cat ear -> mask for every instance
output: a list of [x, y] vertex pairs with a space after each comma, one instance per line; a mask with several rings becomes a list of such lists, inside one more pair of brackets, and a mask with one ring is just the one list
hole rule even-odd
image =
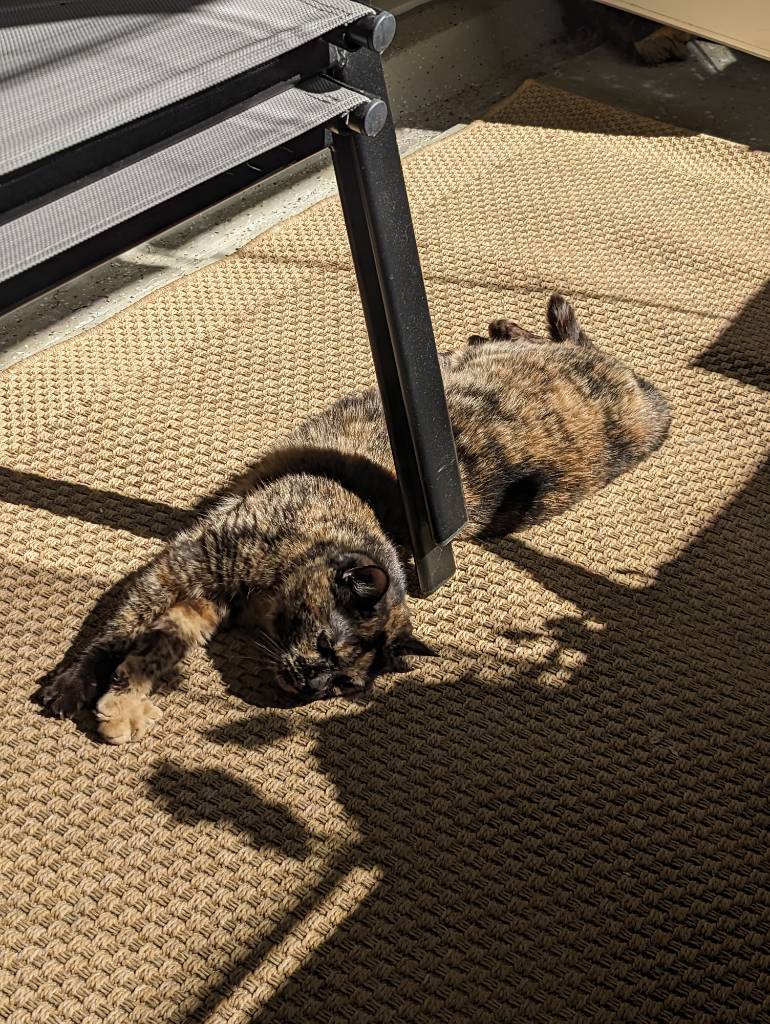
[[348, 594], [354, 603], [366, 606], [372, 606], [384, 597], [390, 585], [390, 577], [386, 570], [377, 565], [372, 565], [355, 566], [341, 571], [339, 575], [339, 585]]
[[410, 667], [402, 656], [391, 653], [387, 657], [385, 663], [385, 672], [394, 674], [405, 673], [411, 671]]
[[499, 319], [491, 322], [488, 327], [489, 336], [491, 340], [495, 341], [504, 340], [525, 339], [533, 336], [527, 331], [514, 321], [506, 319]]
[[423, 657], [438, 657], [438, 652], [429, 645], [412, 634], [409, 634], [396, 641], [394, 648], [398, 655], [409, 655]]
[[405, 673], [411, 671], [411, 667], [404, 656], [429, 657], [437, 656], [437, 652], [427, 644], [415, 637], [410, 631], [396, 638], [385, 652], [384, 671], [390, 673]]

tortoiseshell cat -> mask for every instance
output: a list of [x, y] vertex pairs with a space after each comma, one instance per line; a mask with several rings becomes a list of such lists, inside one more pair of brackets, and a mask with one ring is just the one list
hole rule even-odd
[[[406, 538], [387, 434], [378, 393], [372, 389], [359, 396], [344, 399], [304, 425], [235, 484], [233, 492], [196, 525], [182, 533], [140, 573], [116, 615], [76, 663], [45, 686], [40, 697], [53, 713], [65, 715], [95, 704], [101, 738], [115, 744], [139, 738], [160, 714], [148, 698], [154, 686], [195, 645], [207, 642], [222, 623], [235, 620], [254, 631], [285, 689], [310, 698], [362, 692], [381, 673], [406, 670], [404, 655], [433, 653], [412, 634], [407, 606], [403, 557]], [[473, 336], [465, 347], [440, 357], [469, 515], [465, 537], [497, 537], [548, 518], [594, 492], [658, 448], [668, 432], [670, 417], [664, 396], [619, 361], [600, 352], [582, 330], [568, 301], [555, 294], [548, 304], [550, 340], [537, 337], [507, 319], [491, 323], [488, 338]]]

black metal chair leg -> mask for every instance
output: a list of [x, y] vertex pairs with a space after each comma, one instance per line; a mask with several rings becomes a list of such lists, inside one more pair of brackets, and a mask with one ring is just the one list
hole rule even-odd
[[[454, 574], [454, 561], [450, 543], [467, 521], [461, 482], [430, 317], [391, 116], [374, 139], [349, 131], [333, 136], [332, 156], [372, 350], [421, 590], [428, 594]], [[350, 55], [347, 64], [338, 74], [345, 82], [387, 101], [379, 54], [363, 49]]]

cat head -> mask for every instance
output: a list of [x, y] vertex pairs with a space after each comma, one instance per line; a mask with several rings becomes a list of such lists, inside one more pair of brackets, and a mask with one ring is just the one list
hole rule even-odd
[[414, 636], [407, 607], [403, 572], [395, 559], [378, 560], [363, 551], [329, 554], [289, 569], [271, 594], [269, 613], [263, 617], [263, 627], [267, 632], [266, 643], [276, 664], [279, 684], [291, 693], [313, 699], [366, 692], [375, 678], [384, 673], [410, 671], [405, 657], [434, 655], [434, 651]]

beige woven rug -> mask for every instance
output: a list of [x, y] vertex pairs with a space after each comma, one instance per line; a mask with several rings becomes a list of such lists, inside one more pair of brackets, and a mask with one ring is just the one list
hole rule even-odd
[[0, 860], [4, 906], [0, 1018], [10, 1024], [216, 1024], [346, 1022], [720, 1022], [770, 1020], [769, 774], [770, 770], [770, 486], [770, 162], [735, 145], [686, 133], [531, 83], [482, 122], [412, 157], [407, 172], [438, 342], [449, 347], [503, 313], [540, 328], [547, 293], [563, 288], [596, 338], [668, 391], [676, 417], [671, 439], [650, 462], [563, 518], [491, 550], [459, 544], [456, 580], [417, 607], [417, 617], [443, 657], [416, 673], [381, 683], [368, 706], [334, 702], [295, 710], [277, 705], [269, 688], [251, 683], [255, 665], [247, 645], [230, 635], [190, 660], [184, 689], [166, 699], [163, 722], [141, 746], [99, 746], [73, 725], [45, 719], [28, 700], [36, 680], [66, 652], [97, 599], [187, 519], [192, 506], [306, 415], [373, 378], [341, 215], [335, 202], [322, 203], [222, 261], [152, 295], [100, 327], [25, 362], [1, 376], [2, 678]]

